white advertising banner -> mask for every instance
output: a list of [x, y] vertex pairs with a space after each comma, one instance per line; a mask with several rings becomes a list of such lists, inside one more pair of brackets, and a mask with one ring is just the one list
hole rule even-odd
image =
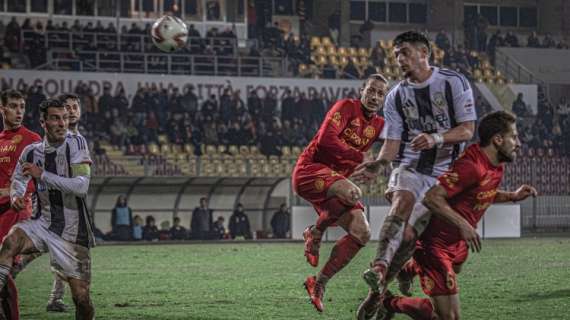
[[0, 84], [5, 84], [15, 89], [22, 89], [25, 84], [43, 86], [45, 95], [52, 96], [72, 92], [79, 82], [87, 83], [94, 95], [102, 95], [104, 86], [110, 86], [112, 94], [123, 88], [129, 100], [133, 97], [139, 87], [155, 85], [159, 88], [178, 88], [181, 93], [185, 87], [193, 86], [199, 99], [204, 99], [213, 94], [220, 95], [225, 87], [230, 86], [234, 90], [239, 89], [242, 99], [246, 100], [248, 91], [256, 90], [260, 97], [264, 97], [268, 91], [279, 97], [287, 90], [298, 94], [302, 92], [309, 96], [315, 93], [326, 97], [331, 101], [346, 97], [351, 94], [357, 94], [363, 81], [357, 80], [324, 80], [285, 78], [235, 77], [196, 76], [121, 73], [72, 72], [59, 71], [13, 70], [0, 70]]

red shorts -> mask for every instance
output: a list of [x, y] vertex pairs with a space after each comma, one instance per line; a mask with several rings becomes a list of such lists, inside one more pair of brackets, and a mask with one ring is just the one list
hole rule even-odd
[[21, 221], [28, 219], [30, 215], [29, 211], [25, 210], [22, 210], [18, 212], [11, 208], [0, 214], [0, 244], [3, 240], [3, 239], [8, 233], [12, 227], [12, 226]]
[[462, 265], [466, 260], [468, 256], [468, 248], [465, 241], [460, 241], [451, 245], [445, 245], [432, 243], [418, 242], [414, 256], [414, 258], [419, 268], [419, 274], [422, 288], [425, 294], [429, 296], [452, 295], [457, 294], [459, 290], [455, 273], [454, 268]]
[[[328, 190], [333, 183], [339, 180], [347, 179], [345, 176], [333, 170], [329, 167], [320, 163], [298, 163], [295, 167], [292, 177], [292, 184], [294, 192], [312, 204], [319, 216], [324, 209], [320, 206], [327, 200], [327, 194]], [[360, 201], [350, 209], [357, 209], [364, 210], [364, 207]]]

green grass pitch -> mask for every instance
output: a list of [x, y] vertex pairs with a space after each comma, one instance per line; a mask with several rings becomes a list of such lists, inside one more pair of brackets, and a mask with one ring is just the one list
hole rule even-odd
[[[375, 252], [376, 243], [372, 243], [359, 253], [356, 259], [329, 283], [326, 294], [325, 312], [319, 315], [309, 303], [302, 284], [306, 276], [317, 271], [304, 262], [302, 243], [226, 243], [210, 244], [127, 246], [100, 246], [92, 250], [93, 267], [92, 298], [96, 307], [97, 319], [329, 319], [354, 319], [356, 307], [367, 291], [360, 276]], [[485, 240], [481, 254], [471, 254], [459, 278], [463, 319], [570, 319], [570, 238], [552, 238], [534, 239], [527, 238], [516, 240]], [[51, 275], [46, 255], [31, 264], [17, 279], [20, 295], [22, 319], [73, 319], [73, 309], [65, 314], [49, 314], [44, 311], [51, 284]], [[326, 243], [321, 250], [322, 258], [327, 257], [333, 244]], [[415, 293], [420, 294], [419, 284], [415, 281]], [[72, 304], [68, 290], [65, 302]], [[408, 319], [404, 315], [395, 319]]]

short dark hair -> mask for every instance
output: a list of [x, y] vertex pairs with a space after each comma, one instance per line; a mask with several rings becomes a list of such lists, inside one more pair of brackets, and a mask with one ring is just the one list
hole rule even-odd
[[65, 93], [67, 94], [62, 94], [58, 96], [58, 100], [60, 100], [60, 102], [65, 103], [68, 99], [80, 101], [79, 95], [78, 97], [77, 95], [70, 93]]
[[376, 73], [377, 74], [372, 74], [368, 76], [363, 86], [365, 87], [370, 81], [375, 80], [380, 81], [386, 84], [389, 84], [389, 82], [382, 74]]
[[501, 110], [487, 114], [481, 120], [479, 125], [478, 132], [480, 142], [480, 146], [484, 147], [489, 145], [491, 143], [491, 139], [497, 134], [504, 134], [508, 132], [510, 124], [516, 123], [516, 116], [509, 112]]
[[4, 106], [7, 104], [9, 99], [25, 99], [23, 94], [20, 92], [16, 90], [10, 89], [3, 91], [0, 96], [0, 100], [2, 105]]
[[58, 99], [47, 99], [40, 103], [39, 107], [40, 113], [42, 119], [45, 119], [45, 115], [47, 114], [49, 108], [65, 108], [62, 102]]
[[396, 36], [393, 41], [395, 47], [396, 46], [401, 45], [404, 43], [408, 43], [416, 45], [417, 43], [424, 45], [428, 48], [428, 53], [432, 54], [431, 53], [431, 47], [428, 38], [423, 34], [419, 32], [413, 31], [407, 31]]

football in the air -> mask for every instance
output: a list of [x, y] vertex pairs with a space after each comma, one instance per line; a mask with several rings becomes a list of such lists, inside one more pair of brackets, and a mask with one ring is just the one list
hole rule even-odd
[[176, 17], [165, 15], [156, 21], [153, 25], [151, 31], [151, 37], [153, 42], [161, 51], [168, 52], [173, 52], [185, 46], [188, 38], [188, 29], [186, 24], [180, 19]]

